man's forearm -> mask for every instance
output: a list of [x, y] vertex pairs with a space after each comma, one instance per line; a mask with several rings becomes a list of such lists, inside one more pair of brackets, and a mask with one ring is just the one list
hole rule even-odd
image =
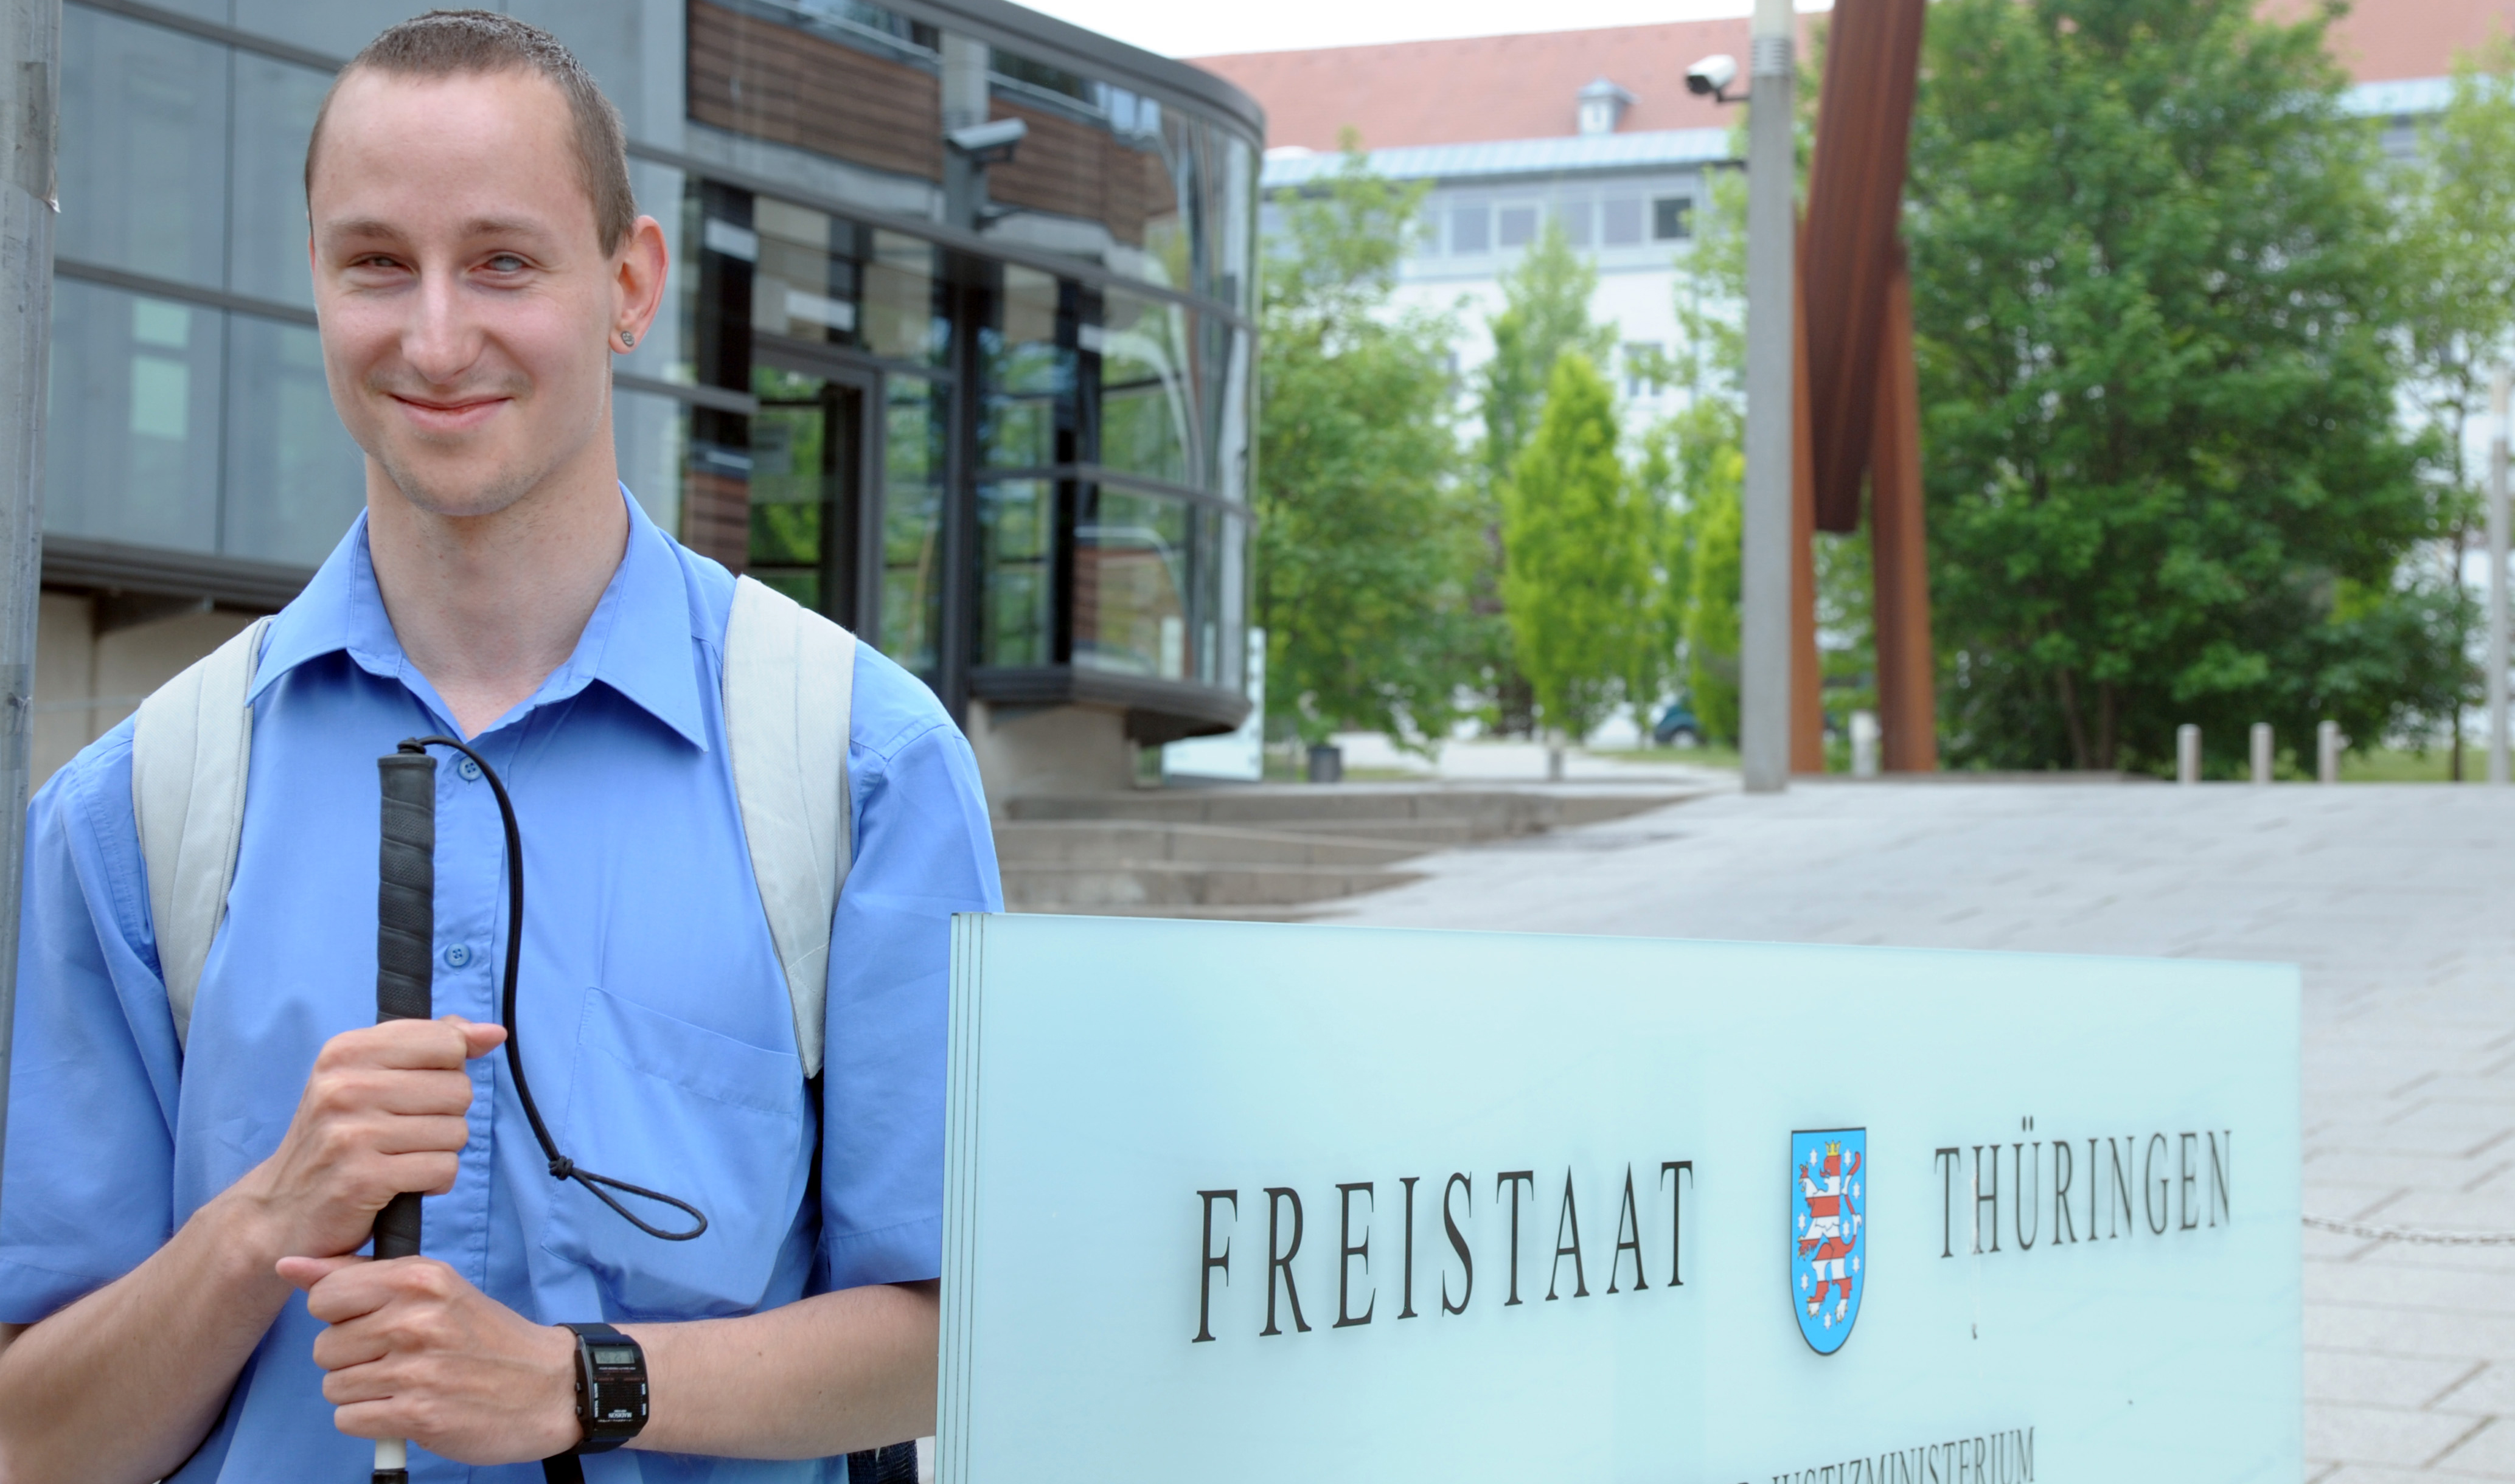
[[635, 1447], [670, 1452], [764, 1459], [818, 1458], [896, 1443], [933, 1432], [939, 1318], [937, 1284], [868, 1286], [818, 1296], [763, 1313], [739, 1318], [621, 1327], [639, 1340], [648, 1359], [651, 1418]]
[[38, 1323], [15, 1332], [0, 1353], [0, 1476], [13, 1484], [45, 1484], [49, 1481], [146, 1484], [173, 1472], [206, 1437], [245, 1362], [293, 1290], [272, 1269], [274, 1257], [246, 1202], [226, 1196], [205, 1206], [156, 1253], [131, 1272]]

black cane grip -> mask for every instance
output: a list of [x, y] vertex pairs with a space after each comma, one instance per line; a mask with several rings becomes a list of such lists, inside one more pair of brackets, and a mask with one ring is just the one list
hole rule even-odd
[[415, 1192], [405, 1192], [396, 1196], [379, 1213], [374, 1225], [374, 1257], [379, 1260], [417, 1255], [420, 1250], [422, 1212], [422, 1196]]
[[[377, 1015], [379, 1022], [396, 1018], [429, 1018], [433, 1011], [434, 760], [423, 752], [391, 754], [378, 760], [382, 799], [377, 962]], [[378, 1215], [374, 1229], [374, 1255], [377, 1259], [413, 1256], [421, 1249], [421, 1195], [408, 1192], [395, 1196]]]
[[429, 1018], [433, 1014], [433, 864], [434, 762], [426, 753], [396, 754], [378, 759], [382, 796], [377, 974], [377, 1019]]

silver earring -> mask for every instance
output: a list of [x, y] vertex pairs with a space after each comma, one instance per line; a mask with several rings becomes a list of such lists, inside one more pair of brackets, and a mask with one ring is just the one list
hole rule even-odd
[[621, 342], [624, 350], [633, 350], [636, 342], [634, 333], [623, 330], [620, 335]]

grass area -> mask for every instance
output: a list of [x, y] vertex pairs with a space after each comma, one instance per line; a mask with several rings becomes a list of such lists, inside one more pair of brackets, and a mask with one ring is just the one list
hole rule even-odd
[[[2342, 782], [2451, 782], [2452, 748], [2441, 746], [2421, 751], [2382, 749], [2344, 753], [2340, 761], [2340, 777]], [[2462, 749], [2462, 777], [2468, 781], [2487, 777], [2486, 750], [2468, 745]]]

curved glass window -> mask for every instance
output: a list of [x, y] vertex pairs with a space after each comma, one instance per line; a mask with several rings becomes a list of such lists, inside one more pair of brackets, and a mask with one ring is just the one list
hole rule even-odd
[[1113, 292], [1104, 296], [1100, 324], [1083, 327], [1081, 342], [1087, 364], [1095, 366], [1100, 417], [1097, 463], [1107, 468], [1183, 485], [1196, 482], [1193, 454], [1197, 415], [1190, 387], [1189, 313], [1175, 305]]

